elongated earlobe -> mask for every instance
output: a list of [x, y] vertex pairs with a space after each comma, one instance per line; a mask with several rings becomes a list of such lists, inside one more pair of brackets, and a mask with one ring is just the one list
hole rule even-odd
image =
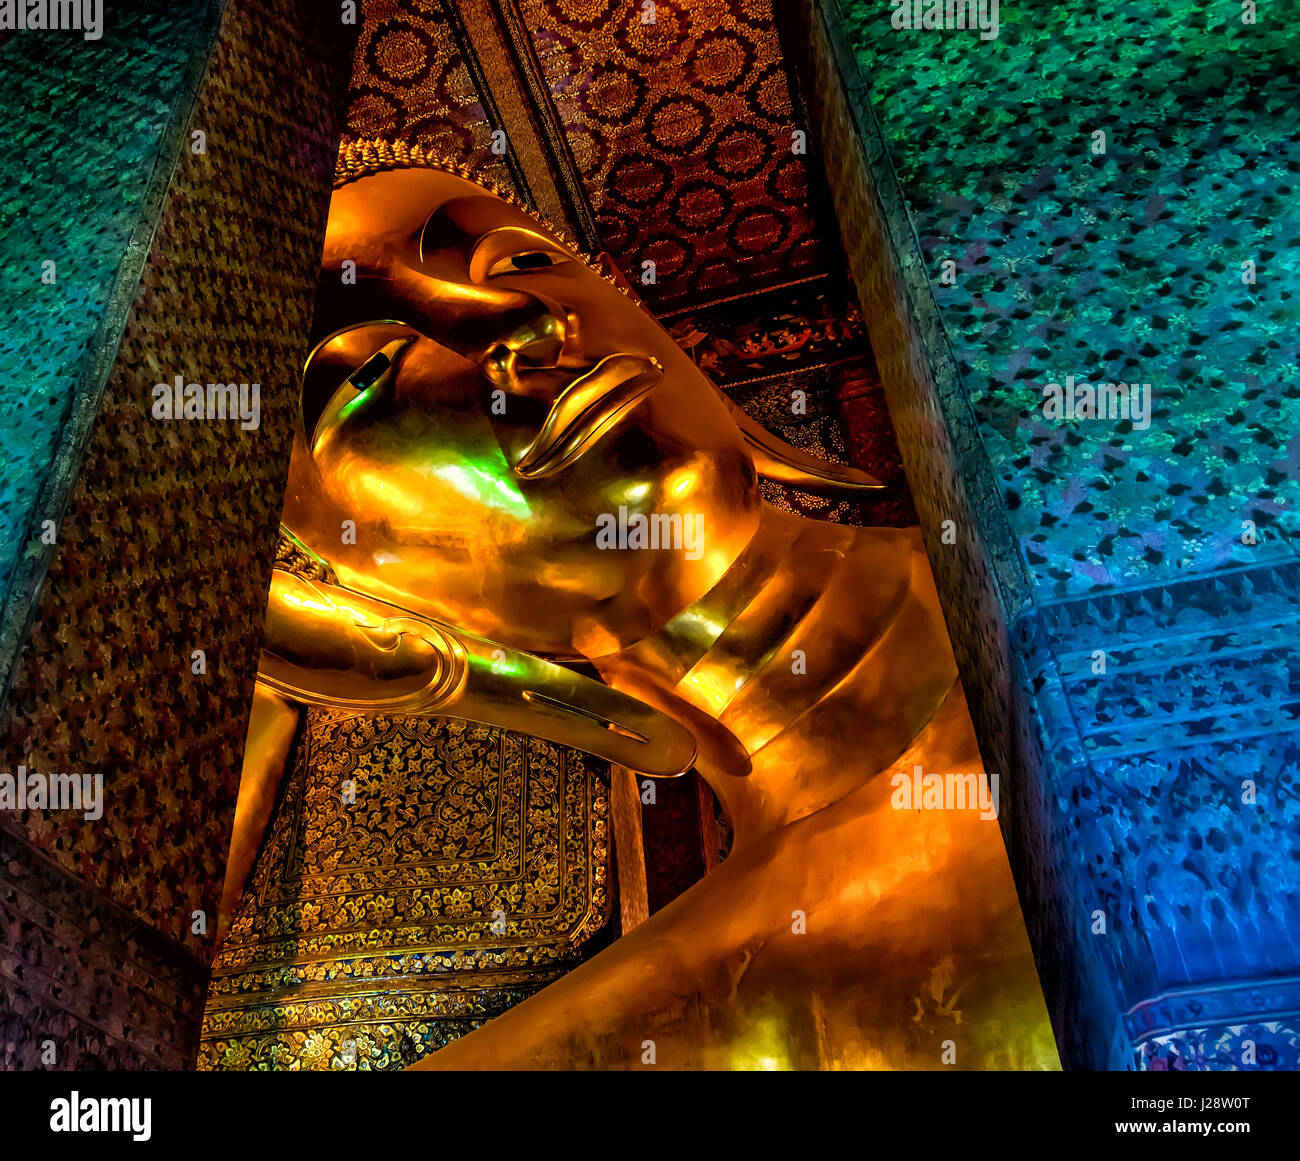
[[812, 491], [859, 491], [885, 488], [884, 484], [868, 473], [852, 466], [825, 461], [799, 450], [765, 429], [719, 390], [719, 394], [730, 410], [745, 439], [759, 475], [771, 480]]

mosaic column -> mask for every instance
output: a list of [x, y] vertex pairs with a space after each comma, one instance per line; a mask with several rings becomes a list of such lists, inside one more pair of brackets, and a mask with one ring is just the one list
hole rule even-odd
[[[0, 61], [19, 95], [7, 101], [3, 156], [15, 194], [0, 200], [7, 295], [0, 357], [25, 406], [2, 417], [6, 464], [3, 515], [11, 530], [0, 565], [0, 590], [8, 590], [0, 658], [11, 687], [0, 721], [5, 773], [75, 773], [102, 788], [94, 809], [53, 811], [14, 803], [0, 815], [1, 1066], [8, 1068], [173, 1068], [193, 1065], [288, 453], [298, 369], [304, 356], [336, 145], [333, 96], [340, 36], [338, 12], [282, 0], [233, 0], [226, 4], [106, 4], [102, 39], [85, 41], [77, 33], [25, 31], [0, 41]], [[158, 417], [153, 388], [180, 380], [258, 383], [258, 415], [169, 421]], [[46, 258], [54, 262], [54, 280], [40, 281]]]

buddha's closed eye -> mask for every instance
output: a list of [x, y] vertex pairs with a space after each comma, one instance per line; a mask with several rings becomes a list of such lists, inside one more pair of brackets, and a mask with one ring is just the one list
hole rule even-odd
[[548, 270], [573, 263], [576, 258], [556, 241], [540, 232], [520, 226], [498, 226], [479, 235], [465, 248], [469, 238], [450, 227], [444, 216], [435, 211], [426, 222], [420, 236], [419, 247], [421, 263], [437, 252], [459, 252], [467, 260], [469, 281], [481, 282], [504, 275], [517, 274], [538, 270]]
[[553, 254], [545, 251], [529, 251], [523, 253], [507, 256], [496, 260], [487, 272], [489, 278], [504, 274], [521, 272], [558, 266], [563, 261]]

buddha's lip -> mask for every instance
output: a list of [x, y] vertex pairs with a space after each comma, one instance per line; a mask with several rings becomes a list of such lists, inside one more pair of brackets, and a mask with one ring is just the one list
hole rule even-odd
[[663, 365], [653, 357], [616, 353], [605, 358], [565, 387], [555, 399], [535, 438], [524, 451], [515, 468], [516, 474], [528, 479], [544, 478], [564, 469], [614, 426], [620, 417], [632, 407], [662, 379]]

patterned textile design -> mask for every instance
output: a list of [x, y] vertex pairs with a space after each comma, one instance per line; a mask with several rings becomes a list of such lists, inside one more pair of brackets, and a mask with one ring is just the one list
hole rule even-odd
[[[190, 125], [206, 132], [207, 154], [181, 153], [70, 504], [0, 730], [8, 760], [35, 771], [103, 774], [104, 814], [97, 822], [69, 812], [17, 814], [4, 824], [112, 907], [86, 911], [83, 900], [42, 898], [60, 936], [53, 951], [41, 943], [51, 924], [22, 925], [10, 952], [26, 964], [25, 982], [5, 990], [19, 1010], [43, 993], [46, 977], [59, 980], [64, 1066], [82, 1054], [134, 1060], [139, 1067], [175, 1064], [174, 1054], [152, 1049], [144, 1025], [169, 1027], [177, 1051], [194, 1043], [200, 1014], [198, 989], [165, 1003], [133, 990], [152, 960], [134, 944], [127, 917], [157, 931], [173, 957], [208, 960], [224, 868], [296, 398], [296, 370], [304, 358], [335, 151], [329, 63], [338, 23], [318, 20], [289, 0], [235, 0], [226, 6]], [[151, 417], [152, 386], [180, 374], [187, 380], [260, 381], [261, 427], [243, 432], [238, 422], [161, 422]], [[104, 933], [102, 943], [83, 934], [103, 914], [125, 934]], [[105, 954], [120, 960], [115, 975], [95, 976]], [[206, 935], [194, 932], [196, 909], [207, 913]], [[194, 650], [206, 653], [206, 674], [195, 673]]]
[[585, 958], [606, 929], [611, 913], [608, 770], [602, 763], [543, 742], [464, 722], [362, 717], [309, 709], [291, 776], [252, 884], [216, 961], [203, 1032], [201, 1069], [381, 1069], [401, 1067], [478, 1026]]

